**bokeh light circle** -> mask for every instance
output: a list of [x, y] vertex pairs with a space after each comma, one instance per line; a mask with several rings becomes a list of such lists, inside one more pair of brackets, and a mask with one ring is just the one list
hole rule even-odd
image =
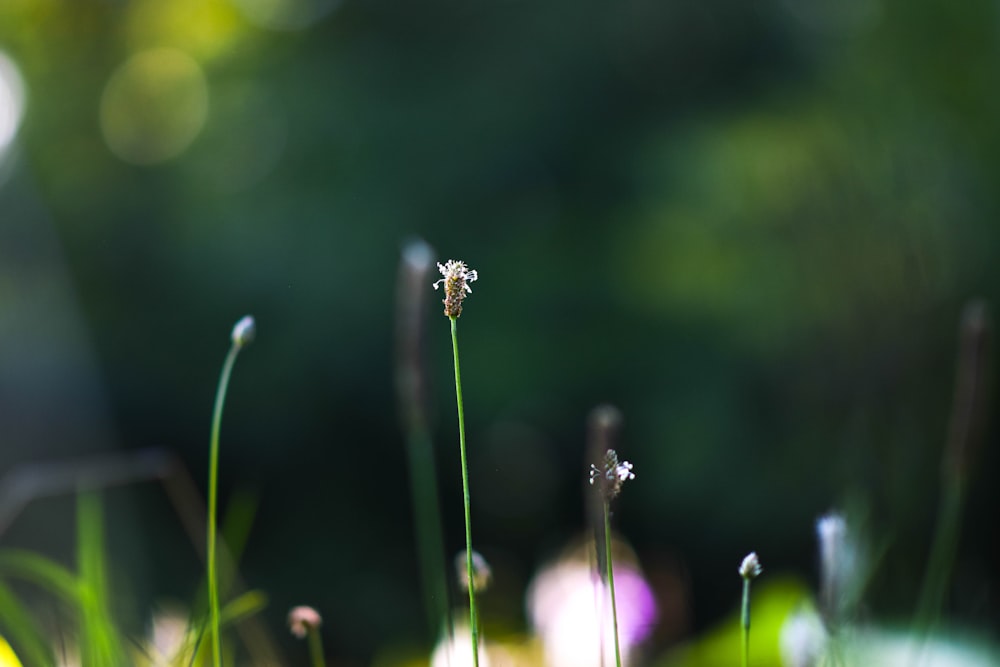
[[120, 159], [134, 164], [149, 165], [160, 163], [183, 153], [200, 133], [206, 121], [209, 103], [208, 85], [201, 67], [193, 58], [178, 50], [162, 48], [145, 51], [135, 55], [119, 67], [109, 80], [103, 93], [100, 109], [101, 130], [108, 146]]
[[212, 89], [211, 112], [204, 131], [199, 138], [197, 147], [190, 155], [200, 179], [207, 185], [213, 186], [217, 192], [234, 193], [253, 186], [267, 177], [281, 159], [287, 145], [288, 127], [287, 117], [280, 102], [272, 92], [252, 81], [228, 81], [216, 84]]

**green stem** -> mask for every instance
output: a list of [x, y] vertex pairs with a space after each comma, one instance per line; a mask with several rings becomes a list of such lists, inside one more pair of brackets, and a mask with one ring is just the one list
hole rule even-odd
[[220, 611], [216, 559], [216, 542], [217, 528], [216, 524], [218, 487], [219, 437], [224, 403], [230, 377], [240, 346], [234, 343], [227, 354], [218, 384], [213, 414], [210, 447], [207, 535], [207, 575], [210, 615], [213, 667], [221, 667]]
[[314, 627], [310, 627], [308, 631], [311, 659], [313, 667], [325, 667], [325, 660], [323, 650], [321, 637], [318, 629]]
[[610, 501], [604, 500], [604, 523], [606, 567], [607, 579], [610, 593], [614, 643], [615, 651], [616, 667], [621, 667], [621, 662], [618, 629], [615, 592], [612, 559], [612, 548], [610, 524]]
[[466, 563], [468, 584], [470, 612], [470, 627], [472, 646], [473, 667], [478, 667], [478, 623], [476, 607], [472, 550], [470, 499], [466, 447], [463, 399], [462, 395], [457, 330], [457, 317], [450, 317], [454, 363], [460, 445], [464, 503], [466, 543]]
[[937, 525], [915, 620], [915, 630], [918, 635], [927, 635], [933, 630], [939, 619], [957, 548], [964, 496], [964, 486], [959, 475], [955, 474], [945, 478], [939, 510]]
[[438, 639], [443, 621], [448, 639], [452, 638], [451, 621], [448, 609], [448, 599], [439, 501], [437, 493], [437, 477], [434, 467], [432, 443], [425, 427], [410, 426], [407, 438], [407, 449], [409, 455], [415, 526], [418, 546], [418, 554], [423, 581], [426, 613], [432, 642]]
[[744, 577], [743, 584], [743, 590], [741, 612], [742, 667], [748, 667], [749, 663], [750, 610], [750, 593], [751, 581], [749, 577]]

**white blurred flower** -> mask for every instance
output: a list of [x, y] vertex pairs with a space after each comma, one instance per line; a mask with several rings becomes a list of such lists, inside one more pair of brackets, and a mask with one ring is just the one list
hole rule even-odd
[[[474, 588], [476, 592], [483, 592], [488, 588], [492, 580], [492, 569], [484, 557], [477, 550], [472, 550], [472, 568]], [[456, 555], [454, 562], [459, 586], [464, 590], [468, 590], [469, 586], [466, 551], [464, 549]]]
[[817, 520], [816, 527], [820, 559], [820, 609], [827, 624], [834, 626], [842, 624], [859, 592], [858, 588], [863, 580], [863, 559], [857, 540], [850, 530], [843, 514], [831, 513]]
[[[472, 638], [468, 625], [456, 624], [453, 631], [453, 637], [449, 640], [446, 636], [436, 645], [431, 657], [431, 667], [471, 667], [473, 663], [472, 658]], [[490, 663], [487, 651], [483, 650], [482, 641], [478, 653], [479, 667], [489, 667]]]
[[[535, 631], [542, 641], [546, 667], [601, 667], [615, 664], [613, 630], [610, 600], [606, 587], [591, 564], [585, 558], [567, 557], [541, 570], [531, 583], [527, 597], [528, 613]], [[658, 616], [657, 606], [651, 590], [638, 568], [619, 560], [614, 560], [614, 569], [620, 649], [623, 666], [633, 662], [638, 647], [650, 634]]]
[[779, 643], [783, 666], [788, 667], [817, 667], [827, 642], [827, 633], [820, 618], [811, 605], [793, 613], [786, 619], [781, 628], [779, 638]]

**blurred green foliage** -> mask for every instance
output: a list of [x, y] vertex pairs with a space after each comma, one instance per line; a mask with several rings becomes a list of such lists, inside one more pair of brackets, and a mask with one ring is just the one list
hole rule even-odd
[[[421, 641], [422, 627], [403, 448], [392, 392], [393, 291], [399, 247], [413, 234], [481, 272], [461, 325], [476, 543], [509, 565], [498, 571], [494, 608], [516, 617], [529, 572], [582, 526], [584, 417], [597, 402], [611, 401], [626, 414], [621, 453], [636, 465], [637, 482], [620, 501], [618, 525], [651, 569], [680, 562], [685, 612], [659, 641], [706, 627], [737, 605], [736, 563], [752, 547], [775, 570], [813, 574], [813, 519], [853, 498], [865, 507], [876, 543], [890, 543], [868, 602], [880, 614], [906, 614], [929, 544], [953, 380], [955, 324], [970, 296], [999, 297], [1000, 101], [994, 70], [1000, 42], [995, 3], [883, 0], [486, 3], [294, 2], [268, 26], [250, 0], [5, 0], [0, 5], [0, 48], [20, 70], [27, 92], [24, 122], [0, 169], [0, 460], [2, 465], [119, 447], [166, 446], [178, 452], [199, 481], [205, 474], [211, 396], [231, 323], [248, 311], [258, 318], [260, 337], [234, 375], [222, 444], [223, 497], [240, 488], [257, 495], [261, 509], [246, 546], [245, 577], [271, 596], [274, 627], [293, 604], [309, 603], [324, 611], [334, 653], [361, 659], [387, 643]], [[144, 595], [188, 598], [198, 563], [167, 504], [148, 488], [117, 509], [131, 530], [111, 536], [113, 553], [144, 581]], [[461, 511], [446, 319], [431, 317], [429, 338], [437, 447], [449, 552], [461, 547]], [[973, 626], [996, 614], [1000, 545], [992, 531], [965, 531], [949, 611]], [[3, 539], [35, 548], [60, 548], [59, 505], [31, 507]], [[969, 498], [967, 527], [993, 519], [996, 446], [986, 448]], [[127, 96], [107, 92], [129, 58], [165, 52], [195, 65], [137, 75]], [[203, 81], [208, 107], [199, 117], [199, 81]]]

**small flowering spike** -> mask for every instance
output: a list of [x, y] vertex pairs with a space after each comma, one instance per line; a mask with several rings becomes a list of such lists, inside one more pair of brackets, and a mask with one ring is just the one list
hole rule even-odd
[[439, 284], [443, 282], [445, 295], [444, 304], [444, 314], [450, 318], [458, 318], [462, 312], [462, 304], [468, 293], [472, 292], [469, 283], [476, 281], [478, 277], [477, 271], [469, 269], [463, 261], [449, 260], [446, 264], [437, 263], [438, 270], [444, 277], [432, 284], [436, 290]]
[[250, 314], [240, 319], [234, 326], [231, 336], [233, 344], [241, 348], [246, 346], [254, 340], [256, 333], [256, 326], [254, 318]]
[[750, 552], [743, 560], [739, 568], [740, 575], [746, 580], [750, 580], [755, 578], [761, 574], [763, 569], [760, 563], [756, 552]]
[[292, 634], [301, 639], [306, 637], [310, 631], [318, 629], [322, 621], [320, 614], [314, 608], [306, 606], [297, 606], [290, 610], [288, 617], [289, 626]]
[[609, 501], [617, 497], [624, 482], [636, 478], [632, 471], [633, 467], [629, 461], [619, 461], [617, 454], [614, 449], [608, 449], [605, 454], [603, 469], [599, 468], [595, 465], [591, 465], [590, 474], [590, 485], [597, 485], [604, 498]]

